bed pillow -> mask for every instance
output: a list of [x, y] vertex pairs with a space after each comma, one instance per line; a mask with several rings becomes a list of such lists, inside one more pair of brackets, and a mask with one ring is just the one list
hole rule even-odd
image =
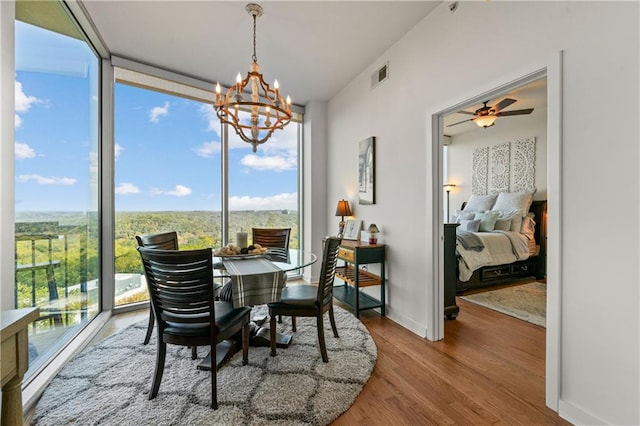
[[475, 220], [480, 220], [479, 228], [479, 232], [490, 232], [494, 230], [495, 224], [498, 218], [498, 213], [494, 212], [490, 212], [480, 213], [480, 212], [475, 214]]
[[453, 223], [460, 223], [460, 220], [473, 220], [475, 216], [475, 211], [468, 211], [456, 210], [456, 212], [452, 220]]
[[497, 218], [494, 228], [494, 230], [499, 231], [510, 231], [511, 225], [511, 221], [513, 220], [509, 219]]
[[515, 210], [503, 211], [493, 210], [493, 212], [498, 214], [498, 219], [509, 220], [510, 222], [510, 228], [504, 230], [514, 232], [520, 232], [522, 223], [523, 213], [519, 208]]
[[460, 224], [457, 228], [456, 230], [472, 232], [478, 232], [479, 227], [480, 223], [480, 220], [472, 220], [462, 219], [461, 221], [460, 219]]
[[491, 210], [506, 211], [522, 210], [522, 217], [526, 215], [530, 208], [535, 190], [527, 191], [509, 193], [503, 192], [499, 193], [495, 202]]
[[522, 219], [522, 223], [521, 227], [520, 232], [524, 235], [530, 240], [535, 240], [535, 235], [534, 237], [535, 229], [535, 225], [534, 216], [532, 212]]
[[483, 211], [491, 210], [495, 202], [498, 195], [494, 194], [482, 195], [472, 194], [462, 211]]

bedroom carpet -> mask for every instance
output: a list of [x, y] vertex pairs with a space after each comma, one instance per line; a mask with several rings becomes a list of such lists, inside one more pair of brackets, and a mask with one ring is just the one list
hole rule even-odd
[[534, 282], [525, 284], [477, 293], [469, 295], [460, 296], [462, 299], [494, 310], [543, 327], [546, 327], [546, 284], [539, 282]]
[[[350, 407], [369, 378], [377, 359], [377, 349], [371, 336], [360, 321], [340, 307], [334, 307], [339, 338], [333, 337], [327, 315], [325, 315], [325, 333], [329, 362], [323, 364], [317, 344], [317, 335], [314, 318], [297, 318], [297, 333], [291, 333], [290, 319], [285, 317], [277, 330], [294, 335], [290, 348], [278, 350], [277, 357], [270, 357], [268, 347], [250, 347], [248, 365], [242, 366], [240, 351], [218, 371], [218, 411], [210, 408], [211, 374], [195, 367], [209, 351], [208, 347], [198, 348], [198, 360], [191, 360], [191, 349], [168, 344], [165, 370], [158, 396], [151, 401], [147, 399], [155, 364], [156, 344], [156, 329], [149, 344], [142, 344], [147, 326], [147, 320], [132, 325], [83, 351], [61, 370], [45, 391], [36, 407], [33, 425], [267, 425], [327, 425]], [[254, 308], [254, 315], [266, 312], [266, 305]]]

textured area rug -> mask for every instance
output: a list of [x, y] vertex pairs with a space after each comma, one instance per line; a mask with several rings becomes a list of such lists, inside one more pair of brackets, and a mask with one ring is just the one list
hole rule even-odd
[[[218, 410], [211, 409], [211, 375], [196, 368], [209, 351], [209, 347], [198, 348], [198, 360], [191, 360], [191, 349], [168, 345], [165, 369], [158, 396], [151, 401], [147, 399], [152, 380], [156, 350], [156, 331], [149, 345], [142, 345], [148, 321], [135, 324], [85, 350], [72, 360], [52, 381], [37, 404], [33, 425], [263, 425], [327, 425], [349, 408], [369, 378], [378, 356], [375, 343], [362, 323], [342, 308], [334, 306], [339, 339], [333, 338], [327, 314], [325, 317], [325, 335], [330, 363], [321, 362], [314, 318], [297, 318], [297, 333], [292, 333], [289, 318], [285, 317], [277, 330], [294, 336], [290, 348], [278, 349], [277, 357], [270, 357], [268, 347], [250, 347], [249, 364], [242, 367], [240, 351], [218, 371]], [[266, 306], [254, 308], [254, 314], [266, 313]]]
[[464, 296], [459, 296], [464, 300], [484, 306], [497, 311], [543, 327], [546, 327], [546, 283], [534, 282], [526, 284], [498, 289]]

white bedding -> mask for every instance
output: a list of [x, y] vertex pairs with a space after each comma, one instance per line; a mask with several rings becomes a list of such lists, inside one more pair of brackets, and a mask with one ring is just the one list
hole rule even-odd
[[486, 247], [481, 251], [466, 250], [458, 243], [456, 249], [461, 258], [459, 264], [459, 277], [461, 281], [468, 281], [474, 271], [484, 266], [489, 266], [507, 264], [520, 260], [526, 260], [529, 256], [529, 239], [524, 235], [518, 232], [506, 231], [494, 231], [473, 233], [478, 236]]

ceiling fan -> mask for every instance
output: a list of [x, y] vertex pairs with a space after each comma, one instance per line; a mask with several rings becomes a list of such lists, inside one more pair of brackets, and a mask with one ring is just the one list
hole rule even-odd
[[489, 101], [483, 102], [483, 106], [474, 112], [462, 111], [458, 111], [458, 113], [465, 114], [474, 115], [473, 118], [461, 121], [447, 126], [450, 127], [470, 121], [474, 121], [479, 126], [485, 128], [493, 126], [495, 121], [498, 117], [520, 115], [530, 114], [533, 110], [532, 108], [508, 111], [503, 111], [503, 109], [516, 102], [516, 99], [506, 98], [493, 106], [490, 107], [487, 105]]

